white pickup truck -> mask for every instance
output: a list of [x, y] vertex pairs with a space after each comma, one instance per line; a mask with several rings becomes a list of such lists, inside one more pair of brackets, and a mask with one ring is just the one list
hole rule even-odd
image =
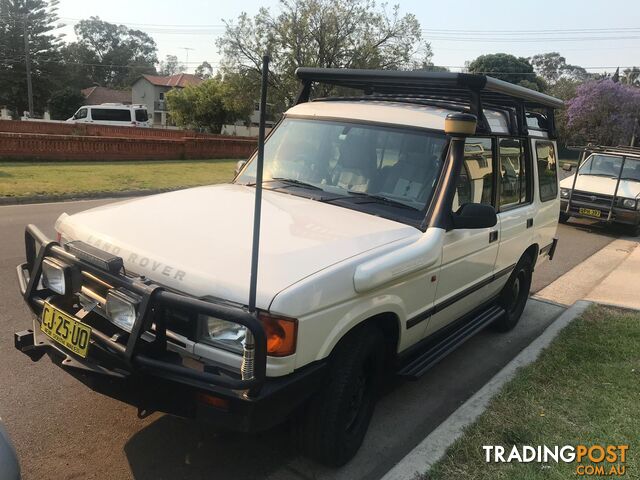
[[[156, 410], [212, 422], [219, 427], [244, 431], [262, 430], [293, 417], [303, 451], [328, 465], [343, 465], [358, 451], [367, 430], [381, 382], [389, 372], [415, 379], [473, 334], [490, 325], [501, 332], [514, 328], [524, 310], [535, 265], [553, 256], [560, 204], [553, 113], [563, 102], [546, 95], [484, 76], [449, 73], [298, 69], [302, 89], [296, 105], [287, 111], [265, 143], [260, 243], [255, 314], [248, 310], [257, 163], [252, 157], [230, 184], [200, 187], [116, 203], [72, 215], [62, 215], [56, 223], [57, 239], [47, 239], [34, 225], [26, 228], [26, 262], [17, 268], [21, 291], [34, 313], [33, 328], [16, 333], [15, 346], [35, 359], [46, 353], [93, 389], [138, 406], [140, 416]], [[365, 92], [354, 96], [309, 100], [312, 85], [319, 83]]]

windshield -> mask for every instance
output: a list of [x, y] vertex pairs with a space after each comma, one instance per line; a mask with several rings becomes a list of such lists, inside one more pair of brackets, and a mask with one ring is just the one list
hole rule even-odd
[[[610, 155], [594, 155], [589, 157], [580, 168], [579, 175], [586, 175], [603, 176], [617, 178], [619, 174], [622, 163], [622, 157]], [[627, 157], [621, 177], [623, 179], [640, 181], [640, 160], [632, 157]]]
[[[271, 135], [265, 145], [264, 179], [266, 188], [270, 188], [280, 180], [299, 190], [308, 190], [309, 196], [316, 197], [324, 192], [329, 195], [329, 200], [345, 206], [343, 200], [352, 200], [359, 205], [377, 203], [376, 208], [397, 209], [404, 206], [421, 213], [429, 202], [436, 182], [440, 173], [443, 153], [447, 140], [444, 134], [400, 128], [369, 125], [337, 121], [285, 118]], [[243, 173], [236, 179], [237, 183], [252, 184], [255, 180], [256, 161], [254, 157]]]

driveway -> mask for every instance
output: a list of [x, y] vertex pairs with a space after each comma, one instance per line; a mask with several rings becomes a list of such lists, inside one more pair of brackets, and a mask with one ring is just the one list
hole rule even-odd
[[[109, 202], [101, 200], [50, 204], [0, 207], [0, 230], [3, 234], [0, 252], [0, 412], [18, 450], [25, 479], [187, 479], [289, 479], [304, 478], [377, 479], [536, 337], [561, 313], [562, 307], [540, 301], [530, 300], [520, 325], [509, 334], [481, 333], [469, 341], [416, 382], [398, 382], [388, 388], [377, 409], [363, 447], [355, 459], [341, 470], [328, 470], [298, 456], [285, 426], [254, 436], [222, 434], [189, 421], [158, 414], [139, 421], [135, 409], [92, 392], [44, 358], [35, 364], [13, 348], [13, 331], [29, 328], [30, 316], [17, 291], [14, 267], [23, 259], [23, 230], [26, 223], [36, 223], [52, 235], [51, 225], [62, 211], [72, 213]], [[560, 225], [560, 241], [554, 261], [537, 269], [534, 278], [534, 290], [540, 289], [614, 239], [616, 235], [585, 224], [579, 227]]]

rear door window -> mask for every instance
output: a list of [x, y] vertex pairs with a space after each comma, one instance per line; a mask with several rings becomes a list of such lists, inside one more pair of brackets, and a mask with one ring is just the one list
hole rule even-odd
[[126, 109], [106, 109], [96, 108], [92, 110], [91, 114], [93, 120], [100, 121], [131, 122], [131, 115], [130, 110]]
[[498, 164], [499, 168], [499, 184], [500, 190], [499, 203], [502, 209], [509, 208], [528, 203], [531, 201], [531, 197], [529, 185], [530, 171], [527, 164], [527, 157], [522, 139], [505, 138], [499, 140], [499, 146], [498, 150], [499, 156]]
[[558, 187], [557, 178], [557, 158], [554, 143], [545, 141], [536, 141], [536, 157], [538, 172], [538, 176], [540, 199], [543, 202], [555, 199], [557, 196]]

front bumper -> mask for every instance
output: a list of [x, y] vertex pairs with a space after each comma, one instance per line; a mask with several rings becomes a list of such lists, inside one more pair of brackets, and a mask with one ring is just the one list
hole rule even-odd
[[[610, 208], [597, 203], [594, 203], [571, 200], [571, 208], [567, 211], [568, 200], [561, 200], [561, 212], [566, 213], [573, 217], [586, 218], [594, 220], [631, 225], [636, 225], [640, 224], [640, 211], [614, 207], [611, 211], [611, 220], [608, 219]], [[601, 211], [601, 217], [596, 217], [579, 213], [581, 208], [596, 210]]]
[[[137, 407], [141, 416], [157, 411], [209, 421], [222, 428], [239, 431], [254, 431], [266, 429], [280, 422], [317, 389], [325, 370], [323, 362], [317, 362], [284, 377], [266, 378], [266, 337], [261, 324], [254, 315], [241, 308], [202, 300], [166, 290], [146, 280], [107, 271], [72, 254], [59, 244], [46, 238], [35, 226], [29, 225], [25, 235], [27, 262], [17, 267], [21, 293], [35, 315], [34, 329], [15, 333], [15, 347], [37, 361], [46, 353], [60, 366], [94, 390]], [[55, 295], [40, 284], [44, 257], [54, 257], [111, 286], [125, 289], [142, 297], [138, 314], [130, 334], [114, 333], [112, 324], [90, 313], [81, 320], [92, 328], [88, 357], [81, 358], [39, 331], [40, 317], [45, 300], [69, 312], [70, 300]], [[219, 365], [203, 364], [191, 365], [171, 348], [172, 339], [168, 337], [164, 314], [167, 309], [176, 309], [196, 314], [209, 315], [246, 326], [254, 336], [253, 374], [248, 378]]]

